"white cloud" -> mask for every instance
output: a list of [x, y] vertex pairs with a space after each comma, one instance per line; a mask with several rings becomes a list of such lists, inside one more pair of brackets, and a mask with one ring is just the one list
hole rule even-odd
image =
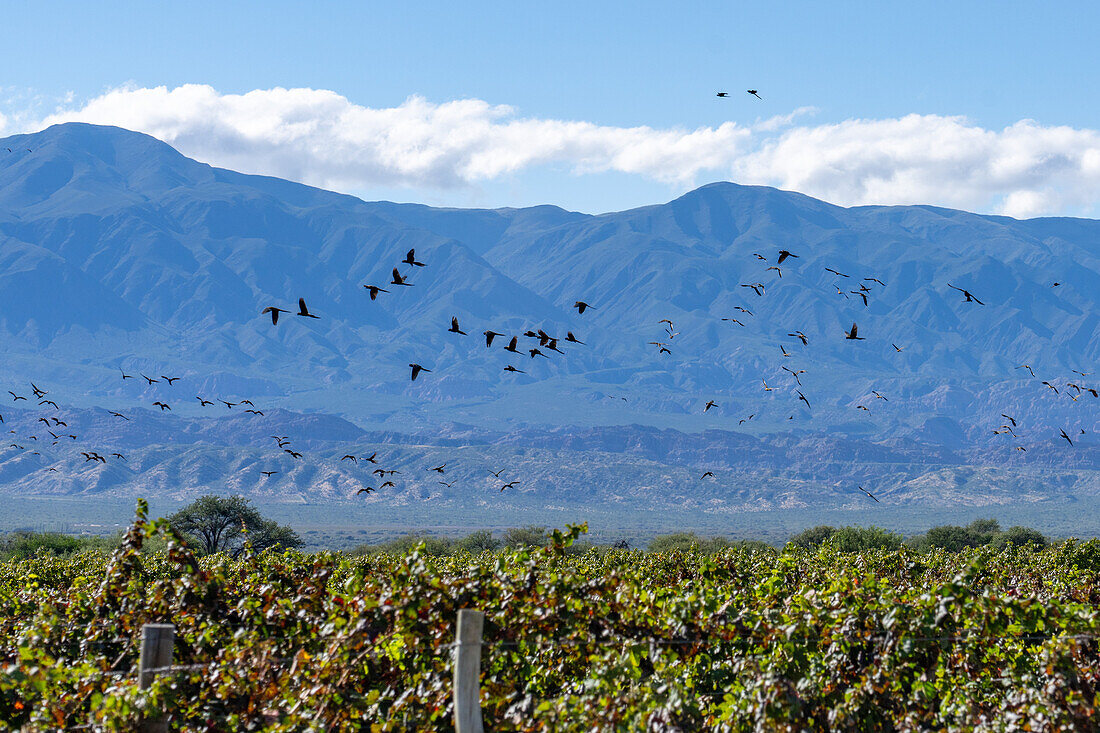
[[842, 205], [926, 203], [1021, 216], [1067, 213], [1095, 213], [1100, 194], [1100, 132], [1021, 121], [1000, 130], [984, 129], [961, 117], [918, 115], [876, 120], [853, 119], [831, 125], [796, 124], [799, 118], [815, 110], [801, 109], [746, 126], [731, 122], [697, 129], [605, 126], [587, 122], [522, 117], [513, 108], [470, 98], [436, 104], [415, 96], [392, 108], [366, 108], [328, 90], [278, 88], [225, 95], [206, 85], [113, 89], [80, 105], [66, 99], [56, 113], [43, 117], [8, 108], [0, 124], [27, 130], [67, 120], [111, 124], [146, 132], [205, 162], [238, 170], [273, 175], [344, 191], [361, 191], [376, 187], [407, 187], [424, 191], [461, 188], [546, 166], [568, 170], [579, 176], [611, 171], [663, 182], [680, 191], [716, 176], [796, 190]]

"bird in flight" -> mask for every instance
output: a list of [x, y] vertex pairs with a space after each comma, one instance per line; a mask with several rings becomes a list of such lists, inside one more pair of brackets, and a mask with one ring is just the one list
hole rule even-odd
[[348, 454], [345, 454], [341, 459], [341, 461], [348, 460], [352, 460], [353, 462], [357, 462], [357, 460], [356, 456]]
[[519, 370], [511, 365], [506, 365], [503, 370], [508, 372], [519, 373], [527, 373], [523, 370]]
[[505, 350], [517, 354], [521, 353], [517, 348], [518, 337], [512, 337], [509, 344], [505, 348]]
[[113, 411], [109, 411], [109, 414], [116, 417], [121, 418], [128, 421], [131, 419], [120, 413]]
[[851, 329], [846, 334], [845, 338], [848, 340], [864, 340], [864, 338], [857, 335], [858, 331], [857, 324], [853, 322]]
[[548, 359], [550, 358], [537, 348], [530, 348], [529, 351], [530, 356], [532, 359], [538, 356], [542, 356]]
[[142, 376], [147, 381], [148, 385], [159, 382], [159, 380], [152, 378], [149, 377], [139, 372], [140, 376]]
[[59, 407], [55, 401], [49, 400], [43, 400], [38, 403], [40, 406], [48, 404], [52, 406], [57, 410]]
[[1011, 417], [1007, 415], [1002, 413], [1001, 416], [1002, 417], [1008, 420], [1011, 424], [1014, 429], [1017, 425], [1017, 424], [1016, 420]]
[[741, 322], [741, 321], [735, 318], [727, 318], [725, 317], [720, 320], [725, 321], [732, 322], [743, 327], [746, 325]]
[[808, 344], [808, 339], [801, 330], [786, 334], [789, 336], [798, 338], [802, 342], [804, 346]]
[[283, 453], [284, 452], [290, 454], [293, 458], [298, 459], [302, 459], [302, 454], [291, 449], [284, 449]]
[[874, 282], [881, 285], [881, 286], [885, 287], [885, 283], [878, 279], [876, 278], [870, 277], [868, 278], [863, 278], [864, 281], [873, 282]]
[[1072, 447], [1073, 443], [1073, 442], [1067, 434], [1065, 430], [1064, 429], [1060, 431], [1061, 435], [1061, 437], [1065, 439]]
[[798, 258], [799, 256], [792, 253], [784, 249], [779, 250], [779, 254], [776, 265], [783, 264], [784, 260], [790, 257]]
[[120, 372], [123, 380], [127, 379], [131, 379], [134, 377], [131, 375], [127, 375], [121, 367], [119, 367]]
[[741, 287], [751, 288], [758, 296], [763, 296], [766, 292], [763, 283], [754, 283], [752, 284], [741, 284]]
[[762, 102], [762, 97], [758, 94], [757, 90], [753, 89], [748, 89], [747, 93], [761, 100]]
[[838, 276], [847, 278], [851, 277], [849, 275], [845, 274], [828, 267], [825, 268], [825, 270]]
[[200, 401], [200, 406], [203, 407], [208, 406], [212, 406], [214, 403], [210, 401], [206, 400], [199, 396], [196, 396], [196, 399]]
[[800, 390], [795, 390], [799, 397], [799, 400], [805, 402], [808, 409], [812, 409], [808, 400]]
[[965, 297], [965, 302], [974, 302], [980, 305], [984, 305], [984, 303], [974, 296], [968, 290], [954, 286], [948, 283], [948, 287], [956, 290], [962, 293]]
[[1017, 365], [1016, 369], [1027, 369], [1032, 377], [1034, 378], [1035, 376], [1034, 372], [1031, 366], [1026, 364], [1018, 366]]
[[358, 495], [364, 493], [370, 493], [376, 490], [373, 487], [367, 486], [360, 489], [355, 493]]
[[166, 410], [171, 411], [171, 407], [165, 403], [158, 401], [156, 401], [151, 404], [159, 407], [162, 412]]
[[792, 374], [796, 381], [799, 386], [802, 386], [799, 378], [799, 374], [806, 373], [806, 370], [792, 370], [785, 366], [780, 367], [786, 371]]
[[766, 392], [774, 391], [774, 388], [769, 387], [766, 383], [766, 382], [763, 378], [761, 379], [763, 386], [763, 390]]
[[453, 483], [449, 483], [444, 481], [438, 481], [437, 483], [441, 485], [443, 485], [449, 488], [453, 487]]
[[493, 476], [499, 479], [501, 472], [502, 474], [505, 469], [501, 469], [495, 472], [491, 471], [487, 472]]
[[319, 316], [309, 313], [304, 298], [299, 298], [299, 311], [296, 315], [310, 318], [319, 319]]
[[867, 297], [865, 293], [858, 291], [848, 291], [854, 294], [859, 295], [862, 299], [864, 303], [865, 307], [869, 305]]
[[263, 309], [262, 314], [270, 314], [272, 323], [272, 325], [277, 325], [280, 313], [288, 313], [291, 312], [274, 306], [270, 306]]
[[714, 474], [710, 471], [707, 471], [701, 476], [699, 480], [702, 480], [708, 477], [714, 478]]
[[[727, 92], [719, 91], [716, 96], [722, 98], [727, 98], [729, 97], [729, 93]], [[11, 152], [9, 148], [8, 150], [10, 152]]]
[[567, 334], [565, 338], [566, 342], [579, 344], [584, 346], [585, 342], [578, 340], [575, 336], [572, 331], [567, 331]]
[[500, 333], [491, 330], [487, 330], [482, 333], [485, 337], [486, 343], [486, 347], [490, 347], [495, 337], [500, 336], [504, 336], [504, 334]]
[[771, 266], [767, 268], [766, 267], [766, 271], [770, 271], [773, 270], [777, 272], [779, 277], [782, 278], [782, 273], [781, 269], [777, 266]]
[[1054, 391], [1055, 394], [1059, 394], [1059, 390], [1053, 385], [1047, 381], [1042, 381], [1042, 384], [1047, 386], [1049, 388]]
[[888, 398], [887, 398], [876, 391], [875, 390], [871, 390], [872, 394], [878, 399], [881, 399], [885, 401], [889, 401]]
[[734, 306], [734, 310], [736, 310], [740, 312], [745, 313], [750, 316], [754, 315], [752, 311], [740, 306]]
[[715, 407], [718, 405], [713, 400], [709, 400], [705, 405], [704, 409], [704, 413], [708, 411], [713, 407]]
[[442, 465], [429, 469], [430, 471], [434, 471], [439, 473], [444, 475], [445, 471], [446, 463], [442, 464]]
[[373, 452], [371, 456], [363, 459], [364, 460], [368, 462], [373, 464], [377, 464], [376, 457], [377, 459], [377, 452]]
[[861, 486], [856, 485], [858, 489], [869, 497], [873, 499], [877, 503], [881, 503], [875, 496]]
[[514, 481], [503, 485], [500, 490], [502, 492], [509, 488], [519, 485], [522, 482], [518, 481]]
[[895, 350], [896, 352], [900, 353], [904, 351], [904, 347], [899, 347], [895, 344], [891, 344], [891, 345]]
[[781, 344], [780, 343], [781, 352], [784, 357], [791, 357], [792, 355], [788, 352], [786, 352], [785, 347]]
[[421, 372], [431, 372], [432, 370], [426, 368], [416, 363], [410, 363], [409, 366], [411, 369], [411, 381], [415, 381]]
[[468, 335], [463, 331], [459, 327], [457, 317], [452, 316], [450, 329], [449, 327], [448, 332], [464, 335]]
[[395, 483], [391, 481], [389, 481], [382, 483], [379, 487], [379, 489], [383, 489], [387, 487], [392, 487], [396, 488], [396, 487]]
[[403, 263], [408, 264], [414, 266], [424, 267], [426, 264], [416, 261], [415, 256], [415, 249], [410, 249], [406, 255], [406, 257], [403, 261]]
[[44, 391], [39, 388], [33, 383], [31, 383], [32, 391], [36, 398], [40, 399], [45, 396], [49, 392]]
[[260, 473], [266, 477], [269, 477], [278, 473], [277, 471], [261, 471]]
[[231, 409], [239, 403], [234, 403], [223, 400], [218, 400], [221, 402], [226, 405], [227, 409]]
[[392, 271], [392, 279], [391, 284], [395, 285], [412, 286], [412, 284], [407, 282], [406, 279], [401, 276], [396, 266]]
[[369, 296], [372, 301], [376, 300], [378, 294], [382, 292], [388, 293], [391, 292], [378, 286], [370, 285], [363, 285], [363, 287], [369, 291]]
[[13, 392], [9, 390], [8, 393], [13, 396], [13, 402], [18, 402], [16, 401], [22, 400], [26, 401], [28, 399], [27, 398], [17, 395]]
[[573, 306], [575, 308], [578, 310], [578, 314], [584, 314], [585, 310], [592, 307], [591, 305], [583, 301], [576, 301]]
[[744, 423], [745, 422], [754, 418], [755, 414], [754, 412], [753, 414], [751, 414], [746, 418], [740, 419], [738, 423], [739, 425]]
[[162, 375], [161, 376], [162, 380], [163, 379], [171, 386], [173, 385], [174, 381], [179, 381], [180, 378], [172, 378]]

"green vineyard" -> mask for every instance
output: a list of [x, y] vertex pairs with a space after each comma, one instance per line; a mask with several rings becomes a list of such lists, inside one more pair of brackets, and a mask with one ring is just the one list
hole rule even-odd
[[[487, 730], [686, 730], [759, 731], [837, 730], [1088, 730], [1099, 726], [1100, 544], [1065, 542], [1044, 550], [979, 548], [959, 552], [899, 550], [844, 553], [836, 549], [769, 551], [737, 547], [717, 553], [573, 550], [583, 527], [554, 532], [545, 548], [430, 558], [419, 553], [363, 556], [267, 552], [198, 558], [176, 539], [164, 520], [148, 521], [140, 505], [137, 519], [115, 554], [87, 553], [68, 558], [40, 557], [0, 564], [0, 724], [23, 730], [136, 730], [142, 719], [165, 717], [172, 730], [452, 730], [452, 646], [458, 609], [485, 611], [481, 672], [481, 705]], [[173, 664], [142, 690], [135, 675], [142, 624], [174, 624]], [[167, 536], [168, 552], [146, 552], [143, 543]]]

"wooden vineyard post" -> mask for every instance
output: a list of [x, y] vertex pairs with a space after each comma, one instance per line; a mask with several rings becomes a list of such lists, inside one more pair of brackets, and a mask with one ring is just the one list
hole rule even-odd
[[[139, 688], [144, 689], [150, 687], [156, 674], [153, 670], [171, 666], [173, 653], [175, 627], [171, 624], [143, 624], [142, 631], [139, 664]], [[166, 733], [168, 729], [167, 719], [163, 717], [144, 718], [141, 727], [142, 733]]]
[[455, 733], [480, 733], [484, 732], [480, 703], [480, 667], [484, 613], [477, 610], [463, 609], [458, 611], [455, 643], [453, 691]]

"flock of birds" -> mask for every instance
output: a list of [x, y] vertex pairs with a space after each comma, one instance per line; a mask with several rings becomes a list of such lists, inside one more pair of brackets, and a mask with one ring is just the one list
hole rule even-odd
[[[586, 345], [570, 330], [563, 337], [553, 336], [541, 328], [513, 335], [489, 329], [482, 331], [486, 348], [492, 348], [497, 338], [503, 345], [503, 351], [521, 357], [550, 359], [548, 352], [564, 354], [561, 344]], [[15, 439], [8, 447], [23, 451], [29, 448], [21, 443], [43, 444], [47, 439], [37, 433], [47, 433], [53, 447], [66, 441], [79, 442], [78, 434], [68, 431], [68, 423], [57, 414], [49, 414], [36, 418], [43, 430]], [[847, 299], [854, 297], [867, 308], [875, 291], [873, 284], [885, 289], [886, 283], [876, 277], [863, 277], [857, 281], [848, 274], [826, 266], [825, 271], [837, 279], [833, 284], [837, 295]], [[428, 266], [416, 259], [415, 249], [411, 249], [392, 271], [391, 281], [382, 285], [363, 284], [371, 302], [395, 288], [414, 287], [410, 274], [402, 275], [399, 268], [404, 265], [414, 269]], [[355, 494], [367, 494], [397, 486], [392, 478], [402, 474], [398, 469], [381, 467], [378, 463], [378, 452], [369, 456], [343, 455], [339, 462], [365, 463], [375, 466], [370, 474], [378, 479], [379, 486], [363, 486]], [[1061, 390], [1048, 379], [1039, 380], [1031, 366], [1024, 363], [1016, 368], [1025, 370], [1056, 396], [1066, 396], [1076, 402], [1082, 395], [1099, 398], [1098, 388], [1077, 383], [1091, 374], [1074, 370], [1080, 379], [1068, 380]], [[785, 249], [778, 249], [773, 263], [762, 252], [751, 253], [756, 260], [765, 263], [764, 273], [774, 272], [776, 280], [783, 278], [785, 266], [790, 272], [800, 255]], [[656, 325], [663, 329], [656, 340], [649, 342], [660, 356], [673, 354], [674, 339], [680, 335], [671, 319], [663, 318]], [[322, 318], [309, 310], [304, 298], [299, 298], [297, 312], [274, 305], [266, 306], [260, 314], [269, 317], [273, 327], [277, 327], [283, 314], [312, 319]], [[196, 395], [201, 408], [214, 407], [218, 401], [228, 409], [247, 406], [242, 412], [259, 417], [266, 415], [250, 399], [212, 400]], [[807, 411], [812, 410], [811, 401], [803, 391], [801, 376], [807, 374], [807, 369], [794, 369], [781, 362], [780, 367], [795, 384], [796, 404], [804, 404]], [[80, 452], [86, 463], [107, 465], [109, 459], [127, 461], [123, 453], [90, 447]], [[151, 377], [142, 373], [128, 374], [119, 366], [122, 381], [143, 379], [147, 386], [164, 383], [170, 388], [182, 378], [163, 375]], [[1005, 435], [1017, 440], [1020, 423], [1004, 411], [1000, 416], [1006, 421], [991, 431], [996, 435]], [[720, 321], [746, 328], [745, 321], [756, 316], [750, 308], [739, 305], [732, 307], [738, 314], [721, 317]], [[56, 402], [47, 398], [48, 392], [31, 383], [31, 392], [39, 407], [58, 413], [62, 410]], [[961, 304], [984, 306], [985, 302], [968, 289], [946, 282], [947, 287], [961, 293]], [[295, 460], [303, 459], [303, 453], [294, 449], [287, 436], [272, 435], [278, 448]], [[521, 486], [519, 479], [505, 482], [502, 476], [506, 469], [488, 470], [489, 477], [500, 481], [499, 492]], [[761, 280], [739, 285], [759, 298], [766, 297], [769, 285]], [[437, 475], [437, 484], [450, 487], [454, 484], [444, 480], [448, 462], [424, 469]], [[860, 334], [858, 323], [854, 323], [840, 335], [847, 341], [862, 341], [867, 337]], [[411, 381], [433, 370], [417, 362], [408, 363]], [[785, 334], [804, 348], [810, 345], [809, 336], [797, 329]], [[457, 317], [452, 315], [447, 332], [463, 337], [470, 335], [462, 328]], [[580, 316], [594, 306], [577, 299], [572, 306]], [[173, 410], [171, 405], [162, 397], [150, 403], [162, 412]], [[701, 406], [704, 414], [720, 405], [711, 397]], [[1073, 447], [1075, 438], [1062, 428], [1058, 437]], [[504, 372], [526, 374], [509, 360], [503, 367]], [[785, 344], [779, 343], [781, 359], [794, 357]], [[872, 389], [873, 401], [889, 402], [889, 397]], [[856, 489], [877, 503], [881, 500], [858, 484]], [[761, 376], [762, 391], [766, 393], [777, 391]], [[14, 403], [30, 400], [26, 396], [9, 391]], [[109, 415], [128, 422], [130, 417], [113, 409]], [[280, 472], [268, 469], [258, 471], [266, 479]], [[756, 417], [755, 412], [738, 420], [739, 426]], [[705, 471], [699, 480], [715, 479], [713, 471]], [[747, 94], [762, 100], [757, 90], [749, 88]], [[905, 347], [891, 343], [895, 353], [902, 353]], [[855, 409], [870, 412], [868, 405], [856, 404]], [[729, 93], [720, 90], [716, 97], [729, 98]], [[1028, 450], [1022, 444], [1014, 447], [1021, 452]], [[521, 346], [520, 337], [532, 340]], [[842, 285], [843, 280], [854, 282], [851, 286]], [[30, 450], [33, 455], [43, 455], [37, 450]], [[1082, 428], [1077, 435], [1086, 434]]]

